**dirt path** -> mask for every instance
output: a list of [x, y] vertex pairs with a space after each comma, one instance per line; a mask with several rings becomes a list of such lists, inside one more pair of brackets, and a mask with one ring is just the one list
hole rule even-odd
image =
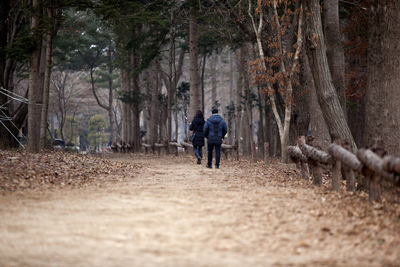
[[387, 211], [391, 204], [369, 205], [362, 196], [352, 196], [343, 192], [339, 194], [316, 188], [307, 181], [298, 180], [294, 172], [289, 170], [281, 177], [274, 177], [280, 172], [279, 165], [264, 169], [245, 163], [225, 163], [220, 170], [210, 169], [192, 163], [192, 159], [175, 160], [171, 158], [158, 158], [132, 159], [143, 167], [140, 174], [124, 181], [78, 189], [15, 193], [0, 195], [0, 266], [240, 266], [303, 265], [365, 266], [400, 265], [400, 227], [398, 207]]

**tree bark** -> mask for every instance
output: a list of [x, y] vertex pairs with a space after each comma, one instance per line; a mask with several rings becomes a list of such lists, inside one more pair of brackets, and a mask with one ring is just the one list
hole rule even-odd
[[342, 44], [342, 38], [340, 29], [339, 16], [339, 0], [325, 0], [323, 6], [324, 30], [327, 48], [326, 52], [329, 66], [331, 72], [332, 80], [333, 84], [336, 89], [337, 94], [342, 108], [345, 115], [347, 114], [344, 77], [345, 65], [344, 52]]
[[310, 134], [317, 140], [318, 140], [324, 150], [328, 146], [331, 140], [329, 133], [321, 108], [319, 104], [313, 77], [311, 71], [308, 58], [306, 54], [303, 58], [304, 68], [304, 73], [306, 80], [307, 88], [309, 92], [310, 102], [309, 108], [310, 118], [310, 128], [309, 126]]
[[[122, 141], [126, 141], [127, 140], [128, 132], [128, 121], [127, 123], [128, 117], [128, 103], [123, 101], [121, 105], [122, 105], [121, 124], [121, 136]], [[122, 67], [120, 71], [121, 83], [121, 90], [124, 94], [128, 92], [129, 88], [129, 78], [127, 70], [123, 68]], [[121, 141], [121, 140], [115, 140], [116, 142]]]
[[31, 27], [31, 31], [34, 32], [34, 36], [36, 37], [34, 49], [31, 53], [29, 73], [29, 93], [28, 97], [29, 101], [28, 108], [28, 151], [31, 152], [36, 153], [40, 151], [40, 123], [38, 124], [37, 118], [40, 118], [41, 112], [41, 107], [38, 102], [40, 99], [39, 95], [40, 91], [38, 80], [39, 80], [39, 72], [41, 52], [41, 46], [40, 42], [37, 38], [37, 32], [39, 27], [40, 21], [40, 0], [32, 0], [32, 8]]
[[158, 92], [158, 64], [156, 60], [155, 58], [151, 64], [151, 73], [150, 77], [151, 81], [151, 92], [150, 113], [149, 134], [149, 138], [148, 142], [152, 147], [154, 153], [154, 144], [157, 142], [158, 138], [157, 123], [159, 119], [159, 113]]
[[114, 106], [113, 108], [114, 100], [113, 77], [112, 76], [114, 69], [113, 71], [112, 57], [113, 57], [112, 53], [111, 44], [108, 50], [108, 58], [109, 62], [108, 71], [109, 76], [108, 85], [108, 108], [107, 110], [109, 118], [110, 127], [111, 133], [111, 138], [113, 142], [117, 139], [116, 122], [114, 114]]
[[200, 88], [200, 82], [198, 60], [198, 33], [196, 17], [191, 13], [189, 20], [189, 43], [190, 65], [190, 121], [192, 121], [197, 111], [201, 109]]
[[400, 105], [400, 92], [399, 88], [400, 80], [400, 29], [398, 26], [400, 23], [400, 2], [396, 0], [373, 0], [370, 7], [369, 22], [368, 72], [368, 77], [367, 88], [365, 98], [365, 120], [364, 137], [363, 146], [368, 145], [374, 137], [379, 137], [385, 140], [385, 147], [390, 155], [400, 156]]
[[300, 146], [301, 150], [305, 156], [306, 154], [307, 158], [309, 158], [315, 161], [317, 161], [324, 164], [331, 164], [333, 159], [332, 158], [329, 154], [314, 147], [306, 144], [304, 144]]
[[241, 62], [241, 58], [242, 50], [245, 48], [241, 47], [240, 50], [236, 50], [236, 61], [238, 72], [237, 86], [236, 97], [236, 110], [235, 115], [236, 123], [235, 142], [237, 143], [239, 152], [242, 147], [241, 140], [241, 122], [242, 106], [241, 101], [242, 103], [243, 82], [243, 68]]
[[328, 150], [329, 154], [336, 159], [340, 160], [343, 164], [358, 172], [361, 172], [363, 166], [361, 162], [359, 161], [355, 155], [341, 146], [336, 144], [333, 144], [329, 145]]
[[[41, 112], [41, 120], [40, 141], [40, 145], [42, 149], [46, 146], [48, 123], [48, 109], [49, 101], [50, 83], [52, 64], [52, 47], [54, 32], [53, 30], [49, 30], [46, 35], [46, 45], [45, 43], [46, 51], [46, 67], [44, 79], [43, 102], [43, 106]], [[53, 20], [53, 9], [50, 8], [48, 11], [48, 16], [50, 20]]]
[[345, 115], [341, 107], [336, 90], [332, 82], [332, 79], [326, 55], [326, 48], [324, 36], [322, 30], [322, 25], [319, 0], [306, 0], [305, 3], [307, 18], [306, 36], [307, 44], [307, 52], [317, 91], [318, 101], [321, 107], [325, 121], [327, 124], [330, 135], [332, 140], [339, 139], [347, 139], [351, 142], [353, 149], [356, 149], [356, 145], [346, 121]]
[[[131, 117], [130, 132], [129, 142], [128, 142], [131, 146], [134, 152], [140, 151], [140, 101], [136, 100], [131, 105]], [[139, 78], [138, 74], [131, 74], [131, 91], [136, 95], [140, 95]], [[138, 66], [138, 56], [136, 51], [131, 50], [131, 62], [132, 70], [136, 70]]]
[[217, 97], [217, 70], [216, 66], [217, 60], [217, 56], [212, 54], [209, 65], [210, 63], [211, 81], [211, 102], [212, 106], [214, 106], [216, 105]]

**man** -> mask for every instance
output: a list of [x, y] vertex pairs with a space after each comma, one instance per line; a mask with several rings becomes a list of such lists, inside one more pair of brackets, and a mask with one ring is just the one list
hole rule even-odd
[[219, 168], [220, 162], [220, 154], [222, 141], [225, 136], [227, 132], [227, 127], [225, 122], [222, 117], [218, 113], [218, 109], [213, 107], [212, 111], [212, 115], [208, 119], [204, 125], [204, 135], [207, 139], [208, 161], [206, 167], [208, 168], [212, 168], [212, 163], [213, 151], [215, 147], [215, 168]]

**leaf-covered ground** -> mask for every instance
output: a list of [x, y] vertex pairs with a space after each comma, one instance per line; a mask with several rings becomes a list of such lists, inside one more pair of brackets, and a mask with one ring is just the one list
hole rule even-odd
[[[1, 179], [15, 186], [3, 186], [0, 203], [0, 266], [400, 266], [400, 203], [398, 199], [398, 189], [386, 191], [382, 203], [369, 203], [365, 192], [351, 194], [344, 191], [336, 192], [329, 191], [329, 181], [325, 178], [323, 188], [314, 187], [311, 181], [302, 180], [294, 166], [275, 163], [265, 167], [262, 163], [253, 164], [245, 160], [235, 161], [222, 160], [221, 169], [206, 169], [204, 165], [196, 165], [193, 157], [185, 156], [122, 155], [112, 154], [104, 158], [60, 153], [36, 155], [2, 152]], [[19, 175], [29, 174], [30, 187], [20, 186]], [[63, 160], [65, 168], [56, 167], [59, 160]], [[5, 165], [15, 170], [4, 169]]]
[[137, 173], [139, 166], [137, 165], [125, 162], [112, 161], [91, 155], [87, 155], [71, 153], [66, 153], [58, 151], [37, 154], [33, 153], [10, 151], [0, 151], [0, 191], [13, 191], [30, 190], [47, 188], [80, 187], [95, 183], [101, 183], [105, 181], [122, 180], [123, 176], [118, 175], [128, 172]]

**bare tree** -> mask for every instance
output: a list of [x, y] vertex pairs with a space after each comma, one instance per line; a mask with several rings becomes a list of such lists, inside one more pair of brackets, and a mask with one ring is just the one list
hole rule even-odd
[[51, 96], [53, 109], [57, 117], [58, 123], [58, 129], [61, 136], [61, 139], [65, 140], [64, 132], [64, 128], [66, 120], [68, 114], [76, 114], [76, 111], [80, 104], [82, 99], [81, 94], [82, 92], [79, 86], [81, 84], [81, 80], [83, 73], [77, 72], [75, 73], [67, 71], [58, 71], [53, 73], [51, 80], [52, 86]]

